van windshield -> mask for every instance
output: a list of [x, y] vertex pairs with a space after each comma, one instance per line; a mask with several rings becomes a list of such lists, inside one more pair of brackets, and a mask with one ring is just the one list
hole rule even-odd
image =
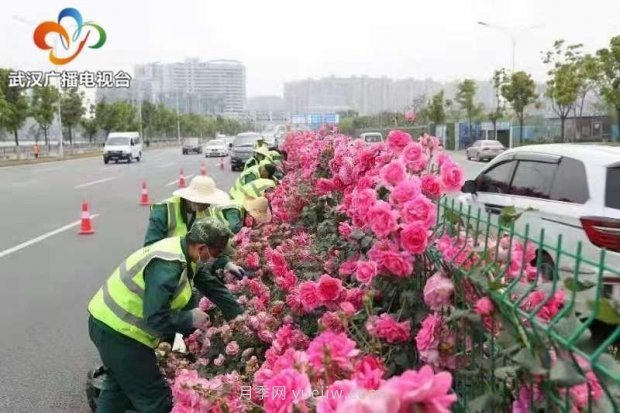
[[365, 137], [365, 141], [368, 142], [381, 142], [382, 140], [382, 139], [381, 135], [366, 135]]
[[130, 138], [126, 137], [112, 137], [107, 139], [106, 145], [111, 146], [129, 146], [130, 144]]

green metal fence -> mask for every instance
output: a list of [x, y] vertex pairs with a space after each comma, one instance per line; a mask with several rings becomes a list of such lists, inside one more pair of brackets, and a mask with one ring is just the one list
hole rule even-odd
[[[518, 218], [513, 211], [506, 211], [499, 216], [477, 211], [449, 199], [443, 199], [441, 203], [436, 236], [452, 236], [451, 258], [433, 251], [433, 260], [452, 276], [456, 287], [455, 308], [447, 318], [457, 334], [455, 345], [458, 367], [454, 371], [454, 387], [459, 397], [459, 406], [454, 410], [468, 412], [620, 412], [620, 366], [615, 357], [616, 345], [620, 337], [620, 306], [615, 300], [603, 296], [603, 277], [620, 277], [620, 269], [607, 267], [604, 250], [596, 257], [584, 257], [580, 243], [574, 251], [565, 250], [561, 236], [551, 244], [545, 242], [544, 228], [535, 232], [527, 226], [522, 234], [516, 232], [514, 222]], [[481, 317], [471, 312], [474, 297], [489, 297], [496, 308], [493, 316]], [[533, 262], [526, 262], [528, 254], [519, 252], [527, 249], [550, 252], [552, 261], [537, 253]], [[582, 278], [581, 273], [584, 268], [596, 270], [596, 282]], [[563, 268], [572, 268], [572, 274], [567, 274]], [[583, 312], [583, 303], [588, 304], [588, 309]]]

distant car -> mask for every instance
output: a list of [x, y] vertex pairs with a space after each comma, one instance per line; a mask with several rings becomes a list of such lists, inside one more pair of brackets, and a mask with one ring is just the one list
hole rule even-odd
[[233, 142], [230, 154], [231, 158], [231, 171], [242, 170], [245, 164], [253, 155], [254, 145], [262, 136], [261, 133], [251, 132], [237, 134]]
[[140, 162], [142, 155], [142, 145], [139, 132], [110, 132], [104, 145], [103, 159], [105, 164], [108, 164], [110, 160], [117, 162], [120, 160], [125, 160], [130, 164], [134, 159]]
[[185, 155], [191, 153], [203, 154], [203, 149], [199, 138], [186, 138], [183, 143], [182, 150], [183, 155]]
[[360, 139], [367, 145], [372, 145], [374, 144], [383, 142], [383, 137], [381, 133], [375, 132], [369, 132], [367, 133], [363, 133], [360, 135]]
[[473, 143], [470, 147], [466, 149], [466, 155], [468, 160], [474, 160], [479, 161], [486, 160], [490, 160], [503, 153], [506, 149], [501, 142], [494, 140], [478, 140]]
[[[540, 230], [544, 228], [543, 250], [539, 252], [544, 277], [552, 277], [556, 266], [561, 280], [567, 277], [574, 277], [577, 269], [575, 259], [564, 256], [558, 263], [554, 249], [558, 241], [558, 236], [562, 236], [562, 249], [574, 254], [580, 242], [582, 246], [581, 253], [584, 260], [579, 267], [578, 277], [581, 282], [597, 281], [599, 269], [590, 263], [598, 263], [602, 248], [606, 249], [606, 267], [614, 270], [620, 268], [620, 148], [602, 145], [548, 144], [521, 147], [505, 151], [491, 162], [476, 179], [465, 183], [460, 199], [464, 204], [472, 206], [472, 217], [481, 211], [483, 215], [490, 214], [495, 221], [504, 207], [513, 206], [517, 213], [523, 213], [516, 223], [515, 230], [523, 235], [527, 224], [531, 239], [537, 240], [542, 236]], [[619, 272], [603, 271], [603, 295], [614, 300], [620, 299], [620, 276]], [[576, 309], [585, 312], [585, 307]], [[594, 293], [592, 289], [584, 294]]]
[[224, 157], [228, 155], [228, 147], [224, 139], [215, 139], [210, 141], [206, 144], [204, 149], [205, 157], [210, 157], [214, 156], [219, 157]]

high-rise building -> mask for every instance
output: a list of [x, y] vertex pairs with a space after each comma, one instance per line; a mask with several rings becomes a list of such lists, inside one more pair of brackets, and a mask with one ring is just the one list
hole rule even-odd
[[109, 101], [123, 100], [142, 101], [148, 101], [156, 104], [161, 103], [182, 113], [219, 114], [232, 115], [244, 112], [246, 99], [246, 76], [245, 67], [241, 62], [230, 60], [224, 60], [202, 61], [198, 59], [186, 59], [186, 61], [166, 64], [160, 63], [152, 63], [135, 66], [134, 75], [131, 89], [121, 92], [104, 89], [97, 90], [97, 100], [104, 98]]

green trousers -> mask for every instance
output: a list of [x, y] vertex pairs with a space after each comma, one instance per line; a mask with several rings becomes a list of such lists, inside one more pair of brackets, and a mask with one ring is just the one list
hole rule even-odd
[[169, 413], [172, 408], [172, 398], [170, 389], [157, 364], [157, 360], [153, 349], [137, 341], [118, 333], [91, 316], [89, 320], [89, 335], [99, 352], [102, 362], [106, 369], [107, 373], [98, 402], [97, 413], [123, 413], [127, 410], [132, 409], [142, 413]]

